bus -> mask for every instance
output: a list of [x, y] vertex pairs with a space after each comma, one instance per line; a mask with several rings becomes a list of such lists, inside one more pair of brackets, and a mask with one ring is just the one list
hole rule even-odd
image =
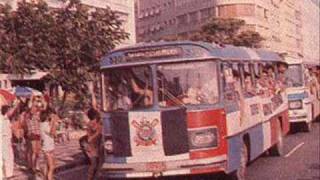
[[284, 90], [276, 91], [276, 84], [274, 80], [278, 77], [278, 66], [284, 61], [275, 53], [262, 50], [256, 50], [242, 47], [222, 46], [208, 43], [183, 41], [184, 42], [162, 42], [137, 45], [113, 51], [102, 59], [101, 66], [102, 107], [103, 111], [103, 144], [105, 155], [101, 173], [108, 177], [115, 178], [141, 178], [167, 176], [225, 173], [237, 179], [244, 179], [248, 162], [254, 160], [267, 150], [273, 155], [281, 155], [283, 151], [283, 137], [289, 132], [288, 109], [287, 97]]
[[320, 65], [315, 63], [307, 63], [306, 61], [298, 60], [292, 60], [287, 62], [288, 64], [288, 68], [286, 72], [287, 92], [289, 103], [289, 119], [290, 123], [294, 125], [298, 125], [302, 126], [301, 130], [308, 132], [311, 131], [312, 125], [312, 121], [317, 118], [320, 114], [320, 98], [319, 71]]

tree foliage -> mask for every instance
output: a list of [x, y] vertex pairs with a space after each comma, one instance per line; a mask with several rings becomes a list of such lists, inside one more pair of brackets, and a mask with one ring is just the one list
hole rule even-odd
[[218, 44], [230, 44], [238, 46], [256, 47], [260, 47], [260, 43], [264, 40], [259, 33], [252, 31], [247, 30], [246, 32], [241, 29], [245, 26], [245, 21], [239, 19], [235, 19], [229, 18], [230, 19], [218, 18], [213, 18], [200, 28], [202, 29], [192, 34], [187, 38], [191, 40], [200, 41], [210, 42], [214, 42]]
[[67, 92], [72, 92], [80, 96], [87, 92], [86, 82], [92, 79], [94, 74], [98, 70], [97, 66], [101, 57], [107, 53], [124, 40], [128, 38], [128, 34], [122, 29], [122, 22], [119, 16], [108, 7], [104, 9], [91, 8], [80, 3], [80, 0], [73, 0], [65, 1], [65, 6], [57, 9], [50, 8], [44, 1], [30, 2], [23, 0], [15, 11], [12, 11], [9, 6], [1, 6], [0, 11], [0, 71], [21, 74], [29, 73], [34, 70], [47, 71], [50, 75], [50, 83], [61, 86]]

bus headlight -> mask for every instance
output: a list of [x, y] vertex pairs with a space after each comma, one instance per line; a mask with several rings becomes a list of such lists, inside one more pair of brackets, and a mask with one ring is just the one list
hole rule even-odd
[[113, 144], [111, 139], [106, 139], [108, 140], [105, 140], [104, 144], [104, 148], [106, 152], [110, 154], [113, 153]]
[[217, 128], [207, 128], [209, 129], [193, 130], [189, 131], [189, 146], [191, 150], [194, 149], [210, 148], [217, 147], [218, 145], [218, 137]]
[[289, 109], [302, 109], [302, 100], [296, 100], [294, 101], [289, 101]]

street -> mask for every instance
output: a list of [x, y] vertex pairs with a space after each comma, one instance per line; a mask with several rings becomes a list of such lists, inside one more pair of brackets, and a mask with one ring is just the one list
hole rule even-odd
[[[248, 168], [247, 175], [247, 180], [271, 180], [269, 179], [278, 180], [320, 180], [320, 143], [319, 139], [320, 135], [320, 122], [315, 122], [311, 133], [298, 132], [289, 134], [285, 139], [285, 152], [283, 157], [272, 157], [267, 155], [263, 155], [250, 164]], [[59, 180], [71, 180], [77, 178], [77, 180], [85, 180], [86, 174], [86, 166], [81, 166], [61, 173], [57, 175]], [[216, 176], [209, 176], [211, 175], [188, 177], [190, 176], [174, 177], [170, 177], [162, 178], [160, 179], [169, 180], [178, 179], [185, 180], [185, 179], [198, 180], [228, 179], [226, 176], [221, 174]]]
[[289, 134], [285, 140], [285, 153], [283, 157], [270, 157], [266, 156], [258, 159], [249, 166], [248, 171], [248, 180], [264, 179], [283, 180], [320, 180], [320, 143], [319, 138], [320, 126], [319, 122], [313, 123], [313, 128], [311, 133], [297, 133]]

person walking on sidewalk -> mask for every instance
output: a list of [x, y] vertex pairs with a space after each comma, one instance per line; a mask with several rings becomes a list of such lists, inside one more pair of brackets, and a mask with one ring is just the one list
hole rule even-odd
[[12, 129], [10, 119], [9, 121], [10, 106], [4, 105], [6, 106], [2, 106], [1, 111], [2, 117], [3, 115], [2, 122], [2, 148], [3, 160], [4, 174], [6, 178], [10, 178], [13, 176], [14, 168], [14, 156], [12, 144]]
[[88, 111], [87, 115], [90, 121], [88, 122], [87, 133], [88, 142], [87, 153], [90, 163], [88, 171], [88, 180], [94, 180], [97, 176], [98, 170], [100, 165], [101, 151], [102, 128], [101, 120], [99, 112], [92, 108]]
[[40, 124], [41, 138], [43, 142], [42, 145], [42, 149], [45, 155], [47, 163], [47, 170], [45, 174], [46, 180], [52, 180], [55, 178], [53, 177], [55, 166], [55, 160], [54, 155], [55, 143], [54, 138], [56, 134], [56, 127], [57, 117], [54, 112], [50, 110], [50, 107], [46, 110], [41, 112], [40, 117]]
[[26, 131], [27, 148], [28, 150], [27, 157], [29, 168], [34, 172], [32, 173], [36, 173], [37, 167], [37, 162], [39, 155], [41, 147], [40, 126], [40, 112], [42, 111], [43, 107], [43, 103], [42, 103], [40, 98], [36, 97], [33, 97], [31, 103], [31, 107], [25, 114], [24, 122]]

